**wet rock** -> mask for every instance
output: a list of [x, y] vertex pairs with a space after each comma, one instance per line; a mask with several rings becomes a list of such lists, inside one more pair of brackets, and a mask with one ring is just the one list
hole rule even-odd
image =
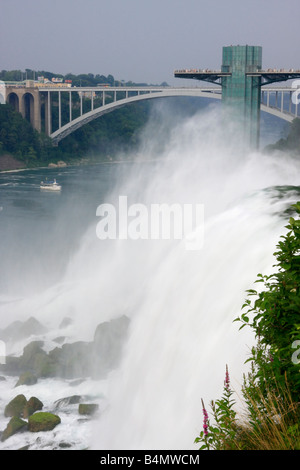
[[49, 356], [42, 348], [44, 343], [40, 341], [33, 341], [26, 346], [23, 351], [23, 354], [20, 358], [19, 362], [19, 366], [20, 370], [30, 371], [38, 377], [51, 377], [55, 376], [56, 372], [55, 365]]
[[27, 418], [37, 411], [42, 410], [43, 406], [43, 403], [36, 397], [31, 397], [27, 402], [24, 408], [23, 413], [23, 417], [26, 418]]
[[0, 370], [6, 374], [7, 375], [17, 375], [21, 372], [20, 365], [20, 358], [18, 357], [11, 356], [7, 356], [5, 362], [5, 364], [0, 364]]
[[21, 432], [27, 430], [27, 422], [16, 416], [13, 416], [7, 425], [7, 426], [3, 432], [1, 437], [1, 441], [4, 441], [10, 437], [18, 432]]
[[28, 345], [24, 347], [22, 356], [17, 357], [11, 356], [7, 356], [5, 364], [0, 365], [0, 369], [7, 375], [19, 375], [25, 372], [30, 371], [36, 375], [41, 375], [40, 370], [42, 365], [47, 359], [47, 353], [42, 349], [43, 341], [31, 341]]
[[32, 414], [36, 411], [43, 409], [43, 404], [37, 397], [32, 397], [27, 401], [26, 397], [22, 394], [19, 394], [6, 405], [4, 412], [5, 417], [10, 417], [14, 416], [26, 418]]
[[30, 444], [26, 444], [28, 445], [23, 446], [17, 450], [29, 450], [30, 448]]
[[33, 385], [37, 383], [37, 376], [28, 371], [21, 374], [15, 386], [15, 387], [23, 385]]
[[98, 404], [89, 404], [81, 403], [80, 405], [79, 403], [78, 411], [80, 415], [92, 415], [98, 410], [99, 406]]
[[[71, 343], [66, 343], [61, 346], [56, 347], [48, 353], [43, 350], [44, 341], [32, 341], [24, 348], [22, 356], [18, 357], [6, 357], [6, 364], [0, 366], [0, 370], [2, 370], [8, 375], [19, 375], [25, 372], [30, 372], [37, 377], [59, 377], [67, 379], [79, 379], [90, 377], [96, 379], [103, 378], [112, 370], [118, 366], [122, 355], [123, 345], [127, 338], [129, 323], [128, 317], [124, 316], [99, 324], [95, 331], [93, 341], [89, 342], [79, 341]], [[62, 322], [65, 326], [71, 319], [66, 319]]]
[[64, 317], [59, 326], [60, 329], [66, 328], [67, 327], [72, 324], [73, 324], [73, 322], [72, 318], [68, 317]]
[[92, 370], [92, 374], [93, 378], [100, 378], [106, 375], [111, 370], [117, 367], [120, 361], [122, 355], [123, 345], [127, 338], [129, 323], [129, 317], [123, 316], [118, 318], [99, 324], [95, 330], [94, 339], [92, 347], [92, 361], [94, 366]]
[[71, 405], [80, 403], [82, 399], [82, 396], [78, 395], [73, 395], [71, 396], [62, 398], [62, 399], [57, 400], [54, 402], [55, 408], [56, 409], [64, 407]]
[[67, 343], [49, 352], [49, 357], [54, 364], [55, 362], [56, 375], [60, 377], [72, 379], [73, 378], [81, 377], [85, 377], [89, 375], [90, 361], [90, 343], [81, 341], [71, 343]]
[[10, 341], [14, 342], [19, 341], [23, 339], [28, 338], [33, 335], [39, 335], [43, 334], [47, 332], [47, 328], [43, 325], [36, 319], [34, 317], [30, 317], [29, 319], [23, 322], [21, 321], [16, 321], [7, 326], [5, 329], [0, 330], [0, 339], [8, 342]]
[[28, 422], [28, 430], [32, 432], [48, 431], [54, 429], [57, 425], [61, 423], [61, 420], [59, 416], [48, 412], [37, 412], [35, 413], [29, 417]]
[[19, 417], [23, 417], [23, 415], [24, 409], [27, 403], [27, 399], [26, 398], [23, 394], [19, 394], [8, 403], [5, 408], [4, 412], [4, 416], [7, 417], [11, 417], [15, 416]]
[[65, 342], [66, 338], [65, 336], [60, 336], [55, 338], [54, 337], [53, 342], [60, 344], [63, 344]]
[[59, 445], [59, 447], [63, 449], [67, 448], [71, 448], [73, 446], [69, 443], [65, 442], [60, 442]]

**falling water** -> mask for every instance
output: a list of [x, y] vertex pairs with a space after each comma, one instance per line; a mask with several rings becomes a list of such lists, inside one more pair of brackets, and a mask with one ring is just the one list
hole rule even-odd
[[119, 367], [102, 380], [88, 382], [89, 391], [102, 390], [105, 397], [100, 415], [93, 423], [88, 445], [94, 449], [194, 449], [193, 441], [201, 429], [202, 419], [201, 397], [206, 403], [220, 396], [227, 363], [233, 387], [238, 391], [245, 371], [245, 360], [254, 341], [250, 331], [238, 331], [239, 325], [232, 322], [240, 312], [246, 290], [252, 287], [258, 273], [269, 273], [274, 263], [273, 252], [286, 222], [282, 214], [297, 198], [299, 162], [286, 155], [269, 155], [258, 152], [247, 153], [240, 144], [235, 126], [219, 126], [219, 116], [212, 109], [172, 127], [167, 139], [158, 142], [158, 133], [145, 131], [136, 163], [116, 165], [117, 183], [98, 202], [116, 204], [120, 195], [127, 195], [131, 203], [141, 203], [147, 206], [154, 203], [202, 204], [204, 208], [204, 239], [202, 249], [190, 251], [183, 240], [99, 240], [96, 235], [96, 204], [92, 219], [68, 254], [56, 280], [39, 289], [29, 289], [31, 295], [4, 305], [0, 312], [1, 318], [13, 315], [22, 318], [39, 311], [39, 319], [52, 327], [52, 338], [62, 318], [71, 314], [75, 325], [72, 332], [74, 340], [88, 340], [100, 322], [126, 315], [130, 320], [129, 332]]

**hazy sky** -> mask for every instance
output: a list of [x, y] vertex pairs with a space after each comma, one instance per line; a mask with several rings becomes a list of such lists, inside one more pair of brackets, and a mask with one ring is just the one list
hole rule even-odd
[[300, 47], [299, 34], [300, 0], [116, 0], [0, 0], [0, 42], [1, 46], [0, 69], [24, 69], [44, 70], [56, 73], [90, 73], [107, 75], [112, 74], [116, 79], [159, 84], [164, 81], [172, 85], [183, 85], [183, 81], [172, 77], [175, 68], [221, 68], [222, 46], [233, 44], [259, 45], [263, 47], [263, 67], [300, 68]]

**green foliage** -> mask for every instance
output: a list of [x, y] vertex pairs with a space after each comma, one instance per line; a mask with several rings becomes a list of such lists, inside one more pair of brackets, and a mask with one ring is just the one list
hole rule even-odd
[[23, 161], [27, 164], [45, 160], [50, 156], [52, 145], [51, 140], [35, 131], [27, 120], [23, 119], [20, 113], [14, 111], [10, 105], [6, 104], [2, 104], [0, 107], [0, 131], [1, 153], [5, 153], [6, 152], [12, 154], [18, 159]]
[[[287, 379], [293, 396], [299, 396], [300, 388], [300, 365], [298, 360], [293, 360], [293, 347], [300, 345], [300, 259], [300, 220], [291, 217], [287, 226], [287, 234], [282, 236], [277, 246], [277, 250], [274, 254], [277, 260], [277, 272], [269, 276], [259, 274], [256, 282], [263, 283], [264, 289], [260, 292], [253, 290], [248, 290], [248, 297], [254, 297], [253, 302], [248, 298], [243, 306], [247, 311], [235, 320], [242, 322], [241, 328], [247, 325], [254, 331], [258, 342], [257, 347], [252, 349], [252, 355], [249, 360], [254, 362], [257, 370], [256, 375], [262, 386], [265, 382], [265, 377], [274, 377], [277, 383], [282, 385]], [[300, 213], [300, 201], [293, 208], [299, 216]]]
[[248, 296], [242, 308], [245, 312], [234, 320], [242, 323], [240, 330], [248, 325], [254, 332], [258, 343], [252, 349], [252, 355], [246, 362], [251, 362], [250, 372], [244, 378], [242, 393], [246, 409], [244, 421], [238, 418], [234, 410], [235, 401], [233, 400], [229, 385], [229, 378], [227, 369], [223, 397], [214, 404], [212, 401], [212, 413], [215, 425], [211, 425], [203, 403], [204, 422], [202, 430], [194, 443], [201, 443], [200, 449], [229, 450], [235, 449], [252, 450], [295, 450], [300, 448], [299, 408], [300, 376], [300, 325], [300, 219], [300, 201], [291, 207], [299, 217], [290, 217], [286, 232], [277, 245], [277, 250], [274, 254], [277, 261], [275, 273], [268, 276], [259, 274], [256, 282], [263, 284], [263, 289], [259, 292], [253, 289], [247, 290]]
[[[52, 161], [64, 160], [68, 161], [85, 157], [98, 158], [106, 158], [111, 155], [115, 155], [120, 151], [125, 152], [133, 149], [138, 142], [138, 130], [145, 125], [149, 117], [151, 104], [145, 102], [132, 104], [105, 115], [85, 125], [68, 136], [60, 142], [57, 147], [53, 147], [51, 139], [42, 133], [33, 130], [30, 123], [8, 105], [0, 105], [0, 153], [9, 153], [29, 166], [35, 166]], [[42, 76], [49, 80], [55, 77], [61, 77], [72, 81], [72, 85], [78, 87], [106, 84], [110, 86], [122, 86], [121, 80], [115, 80], [112, 75], [105, 76], [99, 74], [95, 75], [91, 73], [76, 75], [70, 73], [64, 76], [45, 71], [33, 71], [28, 69], [24, 72], [19, 70], [7, 71], [3, 69], [0, 73], [0, 80], [7, 81], [18, 81], [35, 78]], [[69, 123], [69, 105], [68, 96], [63, 93], [61, 97], [62, 125]], [[72, 101], [72, 118], [74, 119], [80, 115], [80, 100], [78, 95], [74, 94]], [[52, 124], [54, 131], [58, 126], [58, 102], [53, 99], [52, 108]], [[90, 99], [83, 97], [83, 112], [90, 111], [91, 107]], [[109, 87], [106, 93], [106, 104], [113, 100], [113, 93], [109, 94]], [[95, 97], [94, 104], [95, 108], [102, 104], [102, 97]], [[42, 121], [44, 114], [44, 104], [42, 104]]]
[[226, 374], [224, 384], [223, 394], [221, 398], [215, 402], [211, 402], [212, 415], [214, 422], [211, 424], [204, 404], [202, 400], [203, 414], [204, 416], [203, 429], [195, 440], [196, 443], [201, 445], [199, 450], [231, 450], [236, 448], [236, 437], [238, 430], [236, 423], [236, 413], [234, 409], [235, 402], [232, 397], [233, 393], [230, 387], [229, 375], [227, 365], [226, 367]]
[[129, 105], [102, 116], [87, 124], [77, 130], [68, 136], [59, 143], [58, 150], [64, 155], [75, 155], [78, 157], [98, 155], [99, 156], [115, 155], [119, 150], [128, 151], [134, 149], [138, 142], [138, 132], [146, 123], [148, 119], [150, 111], [150, 106], [148, 102], [142, 102]]

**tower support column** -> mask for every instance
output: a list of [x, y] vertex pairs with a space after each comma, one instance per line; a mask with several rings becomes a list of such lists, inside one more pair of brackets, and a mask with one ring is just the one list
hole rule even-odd
[[231, 74], [227, 76], [223, 76], [221, 80], [222, 90], [222, 100], [226, 110], [228, 110], [236, 121], [242, 125], [242, 129], [244, 141], [252, 148], [257, 148], [259, 144], [260, 126], [261, 85], [261, 77], [256, 73], [262, 69], [262, 48], [259, 46], [233, 46], [223, 47], [223, 51], [222, 72]]

